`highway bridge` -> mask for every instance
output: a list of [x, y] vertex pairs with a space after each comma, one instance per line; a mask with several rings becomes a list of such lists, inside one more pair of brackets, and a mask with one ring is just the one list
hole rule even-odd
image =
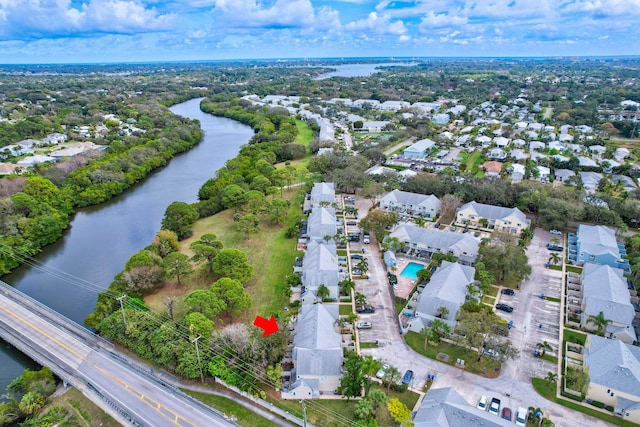
[[173, 386], [154, 376], [151, 368], [130, 359], [116, 350], [110, 343], [10, 286], [0, 280], [0, 336], [40, 364], [48, 367], [60, 378], [77, 389], [124, 425], [145, 426], [181, 426], [185, 427], [234, 426], [222, 413], [192, 398]]

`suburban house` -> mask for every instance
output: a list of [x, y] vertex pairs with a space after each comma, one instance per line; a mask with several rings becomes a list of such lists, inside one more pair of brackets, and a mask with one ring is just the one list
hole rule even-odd
[[338, 305], [313, 304], [300, 307], [293, 343], [294, 347], [292, 352], [293, 366], [291, 373], [290, 386], [283, 390], [281, 397], [285, 399], [306, 399], [317, 398], [323, 395], [335, 395], [340, 382], [343, 350], [341, 336], [336, 329], [336, 321], [338, 317]]
[[[326, 244], [325, 242], [311, 241], [308, 245], [303, 260], [301, 279], [304, 290], [301, 297], [303, 304], [311, 304], [318, 302], [316, 296], [318, 288], [323, 284], [329, 289], [329, 298], [337, 299], [339, 292], [339, 283], [341, 278], [336, 251], [336, 246], [332, 244]], [[347, 272], [342, 272], [345, 279]]]
[[585, 190], [592, 193], [596, 191], [597, 188], [600, 181], [602, 180], [603, 176], [601, 173], [595, 172], [583, 171], [579, 172], [580, 179]]
[[398, 249], [397, 252], [403, 252], [421, 258], [429, 259], [434, 253], [451, 254], [457, 258], [460, 263], [468, 265], [472, 265], [475, 261], [478, 254], [479, 240], [471, 235], [471, 233], [458, 233], [428, 228], [422, 228], [410, 223], [402, 223], [386, 238], [389, 239], [396, 238], [401, 243], [405, 245], [404, 248]]
[[308, 230], [307, 232], [310, 240], [314, 240], [319, 241], [326, 240], [325, 236], [329, 236], [332, 240], [337, 233], [338, 229], [338, 221], [336, 217], [335, 211], [333, 208], [325, 207], [317, 207], [313, 209], [308, 218]]
[[473, 201], [464, 205], [457, 209], [455, 223], [458, 225], [491, 230], [512, 234], [520, 235], [522, 231], [530, 226], [530, 220], [517, 208], [508, 208], [478, 203]]
[[[445, 322], [451, 326], [452, 330], [456, 323], [456, 315], [460, 306], [465, 303], [467, 292], [467, 286], [474, 281], [475, 268], [468, 266], [464, 266], [456, 262], [442, 261], [441, 266], [436, 269], [426, 287], [420, 292], [414, 314], [407, 323], [406, 329], [419, 333], [423, 328], [430, 327], [432, 321], [437, 318]], [[445, 316], [439, 311], [440, 307], [445, 307], [448, 312]], [[412, 305], [410, 301], [408, 308]]]
[[634, 307], [631, 302], [631, 297], [627, 285], [623, 270], [605, 265], [585, 263], [581, 277], [582, 288], [581, 321], [581, 327], [593, 331], [597, 331], [597, 325], [590, 321], [590, 316], [598, 316], [600, 312], [609, 323], [604, 330], [604, 336], [613, 339], [617, 339], [632, 345], [637, 339], [635, 330], [632, 324], [635, 314]]
[[556, 169], [554, 172], [555, 180], [565, 184], [569, 182], [571, 178], [575, 176], [575, 172], [571, 170], [567, 169]]
[[425, 158], [430, 150], [436, 145], [436, 142], [429, 139], [423, 139], [416, 142], [410, 146], [404, 149], [401, 154], [403, 157], [416, 158]]
[[433, 219], [437, 216], [440, 209], [440, 201], [435, 195], [425, 195], [397, 190], [393, 190], [382, 197], [380, 201], [380, 207], [388, 212], [396, 212], [400, 214], [405, 214], [412, 217], [424, 217], [429, 219]]
[[615, 413], [631, 423], [640, 424], [640, 347], [630, 345], [617, 340], [611, 340], [595, 335], [589, 334], [583, 350], [584, 358], [584, 367], [589, 376], [589, 382], [585, 398], [604, 403], [614, 407]]
[[417, 411], [413, 416], [412, 422], [415, 427], [470, 426], [497, 427], [503, 427], [514, 426], [513, 422], [503, 419], [492, 414], [485, 410], [478, 409], [474, 406], [472, 406], [452, 387], [432, 389], [430, 389], [425, 395]]
[[569, 243], [569, 259], [578, 265], [582, 265], [588, 262], [598, 264], [608, 265], [615, 268], [621, 268], [628, 272], [630, 271], [629, 262], [622, 257], [626, 255], [624, 244], [617, 242], [614, 229], [606, 226], [579, 224], [576, 236], [570, 233], [568, 237]]
[[377, 133], [381, 132], [386, 128], [389, 123], [388, 121], [364, 121], [363, 124], [361, 131], [365, 131], [371, 133]]
[[480, 167], [480, 169], [485, 171], [485, 176], [492, 177], [496, 177], [500, 176], [500, 173], [502, 169], [503, 163], [502, 163], [498, 161], [485, 161]]
[[320, 206], [327, 203], [330, 205], [335, 202], [335, 192], [334, 183], [321, 182], [314, 185], [310, 193], [310, 200], [313, 207]]

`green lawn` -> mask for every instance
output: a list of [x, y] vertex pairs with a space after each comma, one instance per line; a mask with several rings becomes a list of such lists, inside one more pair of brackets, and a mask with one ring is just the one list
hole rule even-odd
[[565, 268], [567, 272], [582, 273], [582, 268], [574, 266], [568, 265]]
[[547, 296], [545, 296], [545, 299], [549, 301], [556, 302], [561, 302], [560, 298], [553, 297]]
[[471, 351], [459, 346], [444, 342], [435, 345], [430, 342], [425, 349], [423, 336], [414, 332], [410, 332], [405, 335], [405, 341], [413, 350], [422, 355], [432, 359], [437, 360], [438, 353], [443, 353], [449, 356], [448, 362], [442, 362], [454, 366], [458, 358], [465, 360], [465, 371], [477, 374], [482, 374], [490, 378], [494, 378], [498, 376], [501, 368], [501, 362], [490, 358], [484, 357], [478, 362], [478, 356], [476, 351]]
[[349, 305], [345, 304], [340, 304], [339, 307], [339, 315], [343, 316], [347, 316], [353, 312], [352, 307], [349, 303]]
[[309, 128], [309, 127], [304, 121], [300, 120], [296, 120], [296, 125], [298, 133], [294, 141], [294, 143], [303, 145], [307, 146], [313, 141], [314, 135], [313, 130]]
[[586, 341], [587, 335], [583, 333], [573, 330], [569, 329], [565, 329], [563, 334], [564, 336], [564, 341], [569, 342], [577, 343], [581, 345], [584, 345]]
[[221, 411], [225, 414], [236, 416], [238, 425], [245, 427], [273, 427], [278, 425], [258, 415], [241, 405], [226, 397], [196, 392], [188, 390], [183, 390], [187, 393], [208, 405]]
[[534, 388], [540, 395], [549, 400], [561, 405], [579, 412], [581, 412], [615, 425], [629, 427], [635, 426], [636, 424], [626, 421], [612, 415], [608, 415], [593, 409], [586, 407], [574, 402], [556, 397], [556, 387], [555, 383], [550, 383], [544, 379], [536, 378], [532, 378], [532, 384]]
[[478, 174], [479, 167], [482, 163], [482, 154], [480, 151], [476, 151], [467, 158], [466, 163], [466, 171], [471, 174], [474, 175]]

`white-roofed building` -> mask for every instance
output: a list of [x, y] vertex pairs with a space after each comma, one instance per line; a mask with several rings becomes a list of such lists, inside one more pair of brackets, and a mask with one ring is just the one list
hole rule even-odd
[[588, 388], [585, 397], [614, 407], [614, 412], [628, 422], [640, 424], [640, 347], [630, 345], [617, 340], [612, 340], [590, 334], [587, 338], [583, 351], [584, 355], [584, 366], [589, 376]]
[[[474, 282], [475, 268], [454, 262], [443, 261], [440, 267], [436, 269], [426, 286], [419, 295], [417, 305], [413, 316], [402, 326], [405, 331], [409, 330], [420, 333], [423, 328], [429, 327], [434, 319], [440, 319], [450, 325], [452, 330], [456, 323], [456, 317], [459, 307], [466, 302], [467, 285]], [[439, 307], [445, 307], [448, 311], [447, 315], [442, 315]]]
[[308, 225], [307, 227], [309, 240], [322, 241], [326, 241], [325, 236], [331, 236], [331, 241], [337, 233], [338, 227], [338, 220], [337, 220], [334, 208], [324, 207], [314, 207], [308, 218]]
[[412, 217], [424, 217], [429, 219], [433, 219], [438, 215], [440, 208], [440, 201], [435, 195], [426, 195], [402, 191], [396, 189], [384, 195], [380, 200], [380, 207], [388, 212], [396, 212], [400, 214], [405, 214]]
[[335, 395], [340, 384], [343, 351], [341, 337], [336, 328], [335, 322], [338, 318], [338, 304], [314, 304], [312, 305], [303, 305], [299, 312], [293, 343], [294, 347], [292, 353], [294, 367], [291, 373], [291, 384], [282, 393], [282, 399], [307, 399], [318, 398], [322, 395]]
[[617, 339], [632, 345], [637, 339], [632, 323], [635, 316], [635, 311], [631, 302], [631, 298], [624, 275], [624, 270], [604, 265], [589, 263], [585, 263], [583, 269], [581, 277], [582, 288], [581, 315], [581, 327], [593, 331], [597, 331], [597, 325], [590, 321], [591, 316], [597, 317], [601, 312], [605, 319], [610, 322], [603, 331], [606, 338]]
[[[308, 245], [303, 260], [301, 280], [304, 290], [302, 294], [302, 300], [303, 304], [312, 304], [318, 302], [316, 297], [318, 288], [324, 284], [329, 290], [329, 298], [334, 299], [338, 299], [339, 289], [339, 284], [341, 276], [336, 252], [336, 248], [334, 244], [325, 244], [324, 242], [312, 241]], [[342, 276], [346, 277], [346, 274]]]
[[402, 151], [401, 155], [405, 157], [414, 158], [425, 158], [428, 154], [431, 149], [436, 145], [436, 142], [429, 139], [423, 139], [416, 142]]
[[615, 229], [605, 226], [595, 225], [579, 224], [577, 232], [575, 236], [569, 236], [570, 249], [575, 250], [575, 255], [570, 254], [570, 260], [575, 256], [575, 261], [578, 265], [582, 265], [588, 262], [598, 264], [608, 265], [615, 268], [621, 268], [630, 272], [628, 260], [622, 258], [627, 254], [623, 244], [618, 242], [615, 233]]
[[530, 226], [530, 220], [517, 208], [509, 208], [479, 203], [472, 201], [458, 208], [456, 214], [455, 224], [462, 226], [467, 226], [518, 235], [525, 229]]

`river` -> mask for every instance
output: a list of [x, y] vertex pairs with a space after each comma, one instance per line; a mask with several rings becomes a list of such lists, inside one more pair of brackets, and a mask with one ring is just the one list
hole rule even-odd
[[[56, 243], [48, 246], [35, 258], [36, 266], [23, 266], [1, 279], [79, 324], [83, 324], [84, 318], [93, 310], [98, 293], [109, 285], [116, 274], [120, 272], [131, 255], [150, 244], [159, 229], [166, 207], [174, 201], [195, 202], [201, 185], [229, 160], [238, 154], [240, 146], [248, 142], [253, 133], [251, 128], [232, 120], [203, 113], [199, 107], [201, 97], [170, 107], [173, 113], [200, 121], [204, 136], [203, 140], [189, 151], [176, 156], [169, 163], [126, 192], [105, 203], [80, 210], [75, 214], [70, 227]], [[23, 368], [35, 366], [28, 359], [0, 341], [0, 384], [0, 395], [4, 392], [7, 384], [20, 373]]]

